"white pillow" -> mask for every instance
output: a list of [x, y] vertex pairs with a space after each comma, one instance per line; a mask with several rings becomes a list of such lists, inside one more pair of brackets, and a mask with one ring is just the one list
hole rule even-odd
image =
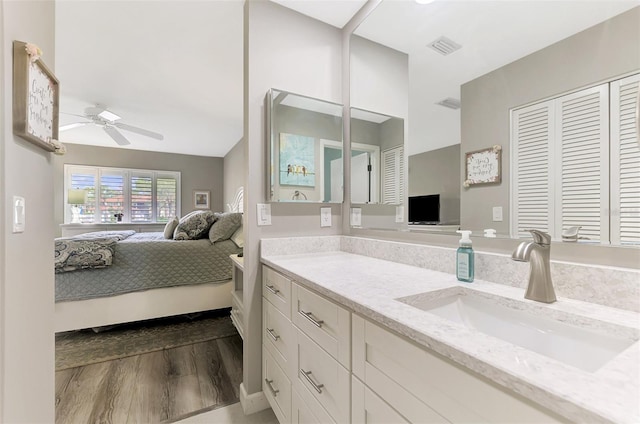
[[172, 220], [168, 221], [164, 229], [164, 238], [167, 239], [173, 239], [173, 235], [176, 227], [178, 226], [179, 222], [179, 220], [177, 216], [172, 219]]
[[244, 239], [243, 228], [241, 225], [234, 233], [230, 238], [237, 246], [237, 247], [242, 248], [244, 247]]

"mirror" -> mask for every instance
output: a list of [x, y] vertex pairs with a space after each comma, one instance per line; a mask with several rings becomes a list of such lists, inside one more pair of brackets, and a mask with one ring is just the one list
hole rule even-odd
[[267, 198], [274, 202], [341, 203], [343, 199], [343, 150], [342, 146], [343, 130], [342, 105], [271, 88], [267, 95], [267, 104], [270, 139], [269, 159], [270, 171], [268, 194]]
[[403, 168], [404, 152], [404, 120], [399, 118], [355, 108], [351, 108], [350, 119], [351, 153], [351, 204], [376, 204], [399, 205], [403, 203], [403, 189], [405, 185]]
[[[611, 162], [602, 161], [593, 180], [598, 182], [598, 198], [592, 205], [570, 196], [572, 188], [587, 179], [586, 162], [567, 165], [568, 160], [552, 162], [542, 161], [535, 167], [548, 169], [543, 182], [530, 183], [550, 190], [539, 197], [525, 197], [524, 185], [515, 178], [526, 174], [526, 168], [514, 157], [514, 117], [533, 105], [556, 101], [555, 109], [574, 100], [568, 98], [564, 104], [559, 99], [602, 84], [606, 85], [605, 102], [600, 110], [624, 110], [626, 102], [633, 104], [638, 95], [638, 81], [634, 75], [640, 72], [639, 50], [640, 10], [636, 3], [619, 1], [546, 2], [532, 1], [506, 2], [482, 2], [472, 1], [419, 3], [383, 0], [355, 31], [350, 40], [352, 106], [369, 108], [365, 102], [382, 104], [406, 102], [406, 115], [407, 136], [405, 144], [408, 168], [407, 197], [440, 195], [439, 226], [400, 225], [401, 230], [447, 230], [447, 225], [473, 230], [474, 235], [482, 235], [484, 229], [495, 229], [499, 237], [520, 237], [522, 226], [545, 226], [557, 242], [573, 227], [582, 227], [577, 237], [566, 237], [563, 241], [640, 246], [640, 218], [631, 198], [640, 198], [640, 176], [635, 172], [627, 189], [618, 189], [624, 178], [605, 182], [609, 174], [622, 171], [627, 160], [640, 170], [640, 149], [627, 126], [636, 126], [636, 118], [623, 124], [617, 136], [605, 129], [599, 136], [603, 145], [613, 146], [611, 150], [589, 151], [590, 147], [575, 146], [574, 156], [612, 157]], [[470, 154], [495, 147], [501, 150], [501, 177], [497, 183], [467, 184], [466, 158]], [[388, 62], [393, 55], [407, 57], [405, 70], [396, 67], [398, 78], [390, 79]], [[529, 221], [522, 213], [528, 202], [539, 208], [544, 218]], [[562, 127], [560, 120], [546, 128], [550, 134]], [[521, 146], [520, 152], [526, 160], [535, 156]], [[546, 153], [549, 158], [560, 157], [552, 148]], [[567, 172], [579, 175], [574, 183], [566, 176]], [[625, 160], [619, 155], [622, 150], [631, 152]], [[362, 221], [365, 228], [367, 210], [362, 210]], [[388, 220], [394, 220], [393, 211], [388, 211]], [[624, 225], [634, 228], [622, 234]], [[623, 80], [625, 89], [615, 89]], [[566, 141], [565, 152], [573, 149]], [[530, 207], [531, 216], [540, 212]], [[604, 125], [616, 128], [612, 120]]]

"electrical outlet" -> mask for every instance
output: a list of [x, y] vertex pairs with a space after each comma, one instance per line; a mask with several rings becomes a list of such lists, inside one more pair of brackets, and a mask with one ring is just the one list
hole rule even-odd
[[263, 204], [257, 203], [257, 226], [264, 226], [271, 225], [271, 204]]
[[332, 223], [331, 222], [331, 210], [330, 206], [325, 208], [321, 208], [321, 215], [320, 213], [321, 221], [321, 227], [331, 227]]
[[350, 221], [350, 225], [354, 227], [360, 227], [362, 224], [361, 216], [362, 218], [361, 208], [352, 208], [351, 210]]
[[502, 222], [503, 220], [503, 208], [499, 206], [495, 206], [497, 207], [493, 207], [493, 221], [496, 222]]

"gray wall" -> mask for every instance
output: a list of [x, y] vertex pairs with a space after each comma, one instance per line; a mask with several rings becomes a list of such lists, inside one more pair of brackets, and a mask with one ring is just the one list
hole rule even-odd
[[223, 179], [224, 183], [223, 192], [223, 199], [225, 211], [227, 207], [226, 205], [235, 199], [236, 193], [239, 187], [244, 187], [245, 163], [245, 145], [244, 140], [240, 140], [224, 157], [223, 169]]
[[[461, 116], [462, 135], [461, 180], [464, 181], [464, 153], [500, 144], [503, 148], [502, 157], [502, 183], [497, 185], [477, 186], [461, 190], [461, 226], [466, 229], [477, 230], [484, 228], [496, 228], [499, 233], [509, 234], [510, 150], [510, 128], [509, 113], [510, 109], [616, 77], [640, 69], [640, 6], [629, 11], [465, 84], [461, 88], [462, 111]], [[504, 222], [492, 222], [492, 206], [503, 206]]]
[[193, 190], [211, 190], [211, 209], [215, 211], [224, 211], [223, 194], [223, 158], [195, 156], [169, 153], [163, 153], [102, 147], [74, 144], [67, 144], [67, 153], [63, 156], [54, 156], [53, 160], [54, 172], [54, 215], [56, 234], [60, 235], [60, 225], [64, 220], [64, 164], [85, 165], [158, 170], [181, 171], [181, 216], [194, 210]]
[[[3, 45], [0, 60], [0, 103], [0, 215], [2, 219], [0, 229], [0, 340], [0, 423], [51, 423], [55, 421], [54, 370], [54, 282], [52, 244], [54, 230], [51, 212], [54, 206], [52, 154], [14, 135], [12, 131], [12, 92], [13, 88], [12, 67], [12, 40], [19, 40], [34, 43], [42, 49], [44, 63], [55, 73], [54, 26], [55, 5], [54, 1], [1, 1], [0, 6], [0, 41]], [[25, 230], [21, 233], [12, 233], [11, 200], [14, 195], [24, 196], [25, 200]]]
[[458, 224], [460, 220], [460, 189], [461, 185], [460, 176], [460, 145], [456, 144], [444, 148], [409, 156], [409, 180], [408, 196], [414, 196], [436, 194], [440, 194], [440, 219], [443, 224]]

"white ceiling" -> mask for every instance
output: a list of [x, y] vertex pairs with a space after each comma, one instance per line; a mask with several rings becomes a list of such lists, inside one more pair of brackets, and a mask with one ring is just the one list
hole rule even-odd
[[[242, 0], [212, 1], [175, 0], [171, 1], [78, 1], [56, 0], [56, 75], [60, 82], [61, 92], [60, 111], [82, 115], [84, 108], [99, 103], [123, 118], [121, 122], [164, 134], [164, 140], [160, 141], [125, 131], [121, 131], [132, 143], [124, 148], [210, 156], [224, 156], [242, 137], [243, 64], [242, 57]], [[62, 142], [118, 147], [99, 127], [89, 125], [59, 133]], [[60, 113], [60, 126], [84, 119]]]
[[[408, 153], [412, 155], [459, 143], [460, 139], [460, 112], [434, 105], [449, 96], [460, 100], [460, 85], [467, 82], [638, 5], [638, 1], [595, 0], [509, 1], [436, 1], [424, 6], [408, 0], [384, 0], [356, 30], [356, 34], [403, 52], [409, 54], [409, 130]], [[443, 35], [462, 45], [461, 49], [448, 56], [443, 56], [426, 47], [431, 42]]]
[[[122, 130], [132, 144], [123, 148], [209, 156], [223, 156], [242, 138], [242, 36], [242, 0], [192, 0], [124, 1], [106, 0], [84, 1], [56, 0], [56, 72], [61, 88], [61, 112], [82, 114], [85, 107], [101, 104], [122, 117], [122, 122], [164, 134], [162, 142]], [[459, 98], [459, 86], [463, 83], [634, 6], [638, 1], [593, 0], [579, 1], [437, 1], [428, 5], [419, 5], [411, 0], [384, 0], [356, 31], [360, 35], [410, 54], [410, 111], [421, 119], [411, 119], [409, 153], [413, 154], [459, 142], [459, 112], [431, 105], [447, 97]], [[272, 0], [282, 5], [340, 28], [345, 25], [366, 1], [362, 0]], [[119, 147], [99, 127], [89, 125], [60, 133], [62, 142]], [[465, 46], [449, 57], [442, 57], [423, 46], [442, 34]], [[78, 117], [61, 113], [60, 125], [81, 121]]]

